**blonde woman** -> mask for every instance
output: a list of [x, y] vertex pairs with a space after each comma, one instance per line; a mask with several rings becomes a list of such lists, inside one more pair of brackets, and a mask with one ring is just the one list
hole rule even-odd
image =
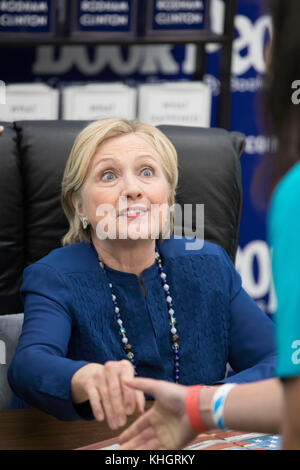
[[[222, 247], [204, 241], [202, 249], [186, 250], [186, 239], [176, 239], [169, 234], [172, 230], [171, 208], [174, 203], [178, 177], [176, 150], [170, 141], [155, 127], [137, 122], [117, 119], [104, 119], [88, 125], [77, 137], [66, 166], [62, 184], [62, 204], [70, 225], [62, 246], [24, 270], [21, 293], [24, 304], [24, 325], [19, 344], [8, 374], [10, 384], [15, 393], [12, 407], [29, 406], [37, 407], [61, 419], [71, 420], [80, 418], [106, 420], [113, 430], [126, 424], [126, 416], [144, 412], [144, 394], [127, 386], [124, 382], [138, 375], [188, 385], [200, 383], [209, 385], [228, 381], [249, 382], [272, 377], [275, 360], [273, 338], [273, 324], [242, 288], [240, 277]], [[224, 379], [228, 361], [236, 373], [228, 379]]]

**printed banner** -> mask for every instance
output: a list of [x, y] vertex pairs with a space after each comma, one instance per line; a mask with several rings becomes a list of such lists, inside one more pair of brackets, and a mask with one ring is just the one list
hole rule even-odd
[[98, 0], [71, 0], [70, 6], [71, 10], [71, 34], [102, 33], [110, 33], [110, 36], [117, 33], [135, 34], [136, 30], [136, 0], [112, 0], [108, 1]]
[[144, 0], [142, 4], [146, 13], [146, 35], [162, 33], [172, 33], [176, 32], [183, 33], [189, 33], [210, 28], [209, 27], [209, 0]]
[[265, 47], [270, 38], [271, 32], [271, 19], [259, 0], [244, 0], [239, 3], [238, 13], [235, 19], [236, 39], [234, 43], [232, 70], [232, 106], [231, 129], [243, 132], [246, 136], [246, 149], [241, 161], [243, 185], [243, 204], [239, 244], [236, 265], [242, 277], [244, 287], [266, 313], [271, 315], [275, 312], [276, 304], [272, 278], [270, 251], [266, 237], [266, 213], [257, 207], [251, 196], [251, 187], [256, 170], [268, 153], [276, 152], [276, 137], [267, 137], [264, 133], [262, 114], [263, 76], [266, 72]]
[[0, 37], [3, 38], [18, 39], [21, 37], [35, 37], [38, 35], [48, 37], [54, 35], [56, 27], [55, 23], [56, 7], [57, 3], [56, 0], [34, 0], [26, 1], [18, 0], [14, 1], [10, 0], [0, 0]]

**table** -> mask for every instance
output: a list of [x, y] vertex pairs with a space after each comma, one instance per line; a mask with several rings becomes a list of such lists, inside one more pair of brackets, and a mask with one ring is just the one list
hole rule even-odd
[[[113, 431], [104, 423], [81, 420], [69, 422], [59, 420], [37, 409], [20, 409], [0, 411], [0, 450], [69, 450], [83, 448], [89, 450], [103, 448], [102, 441], [105, 441], [103, 446], [114, 444], [116, 438], [122, 430]], [[232, 449], [241, 447], [245, 450], [254, 450], [264, 448], [267, 442], [273, 442], [277, 445], [279, 436], [260, 435], [252, 433], [246, 433], [235, 431], [225, 431], [212, 430], [197, 437], [194, 443], [186, 448], [190, 450], [215, 450]], [[127, 426], [136, 418], [130, 417], [127, 422]], [[151, 405], [145, 405], [147, 409]]]
[[[113, 431], [104, 423], [100, 423], [95, 421], [86, 421], [82, 420], [69, 422], [59, 420], [43, 412], [36, 409], [19, 409], [15, 410], [10, 410], [0, 411], [0, 450], [69, 450], [81, 447], [118, 436], [121, 430]], [[134, 418], [130, 418], [127, 423], [131, 422]]]

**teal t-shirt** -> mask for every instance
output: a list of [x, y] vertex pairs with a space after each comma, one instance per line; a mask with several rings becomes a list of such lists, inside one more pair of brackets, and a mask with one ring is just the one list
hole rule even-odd
[[278, 354], [277, 375], [283, 377], [300, 376], [300, 162], [297, 162], [284, 176], [274, 191], [268, 217], [268, 234], [272, 252], [272, 264], [274, 284], [277, 301], [277, 306], [275, 315], [276, 333], [276, 342]]

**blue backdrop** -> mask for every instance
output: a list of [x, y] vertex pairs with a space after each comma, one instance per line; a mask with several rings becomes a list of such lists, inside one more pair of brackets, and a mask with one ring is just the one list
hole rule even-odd
[[[235, 20], [235, 39], [233, 47], [232, 80], [232, 108], [231, 129], [243, 132], [247, 137], [246, 151], [241, 160], [242, 167], [244, 199], [238, 252], [236, 266], [242, 276], [244, 287], [268, 314], [272, 314], [275, 306], [272, 290], [269, 250], [266, 241], [265, 219], [267, 215], [255, 208], [250, 196], [250, 186], [255, 169], [262, 160], [266, 151], [274, 148], [275, 140], [264, 136], [259, 123], [259, 103], [262, 86], [262, 75], [265, 70], [264, 46], [270, 34], [270, 16], [260, 8], [261, 0], [239, 0], [237, 14]], [[195, 66], [195, 49], [193, 45], [183, 46], [161, 45], [163, 46], [133, 46], [129, 47], [109, 46], [64, 46], [58, 47], [48, 46], [1, 49], [1, 66], [0, 79], [7, 83], [34, 82], [43, 82], [55, 87], [61, 87], [71, 82], [120, 81], [131, 84], [161, 80], [191, 79]], [[214, 95], [213, 101], [212, 124], [215, 125], [216, 106], [219, 90], [218, 71], [218, 46], [209, 44], [207, 68], [205, 80], [211, 87]], [[223, 7], [223, 0], [212, 0], [213, 13], [213, 29], [218, 32], [222, 23]]]

